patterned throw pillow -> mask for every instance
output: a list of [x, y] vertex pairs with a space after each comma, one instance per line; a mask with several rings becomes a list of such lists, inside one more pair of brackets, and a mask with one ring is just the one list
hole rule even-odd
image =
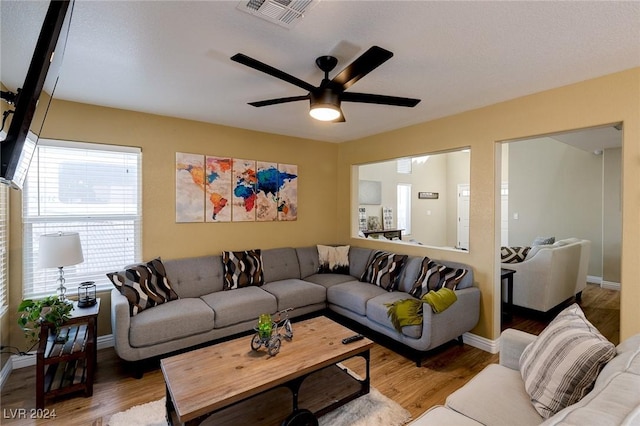
[[578, 402], [591, 390], [600, 371], [616, 354], [616, 347], [604, 338], [599, 332], [585, 317], [583, 312], [576, 303], [561, 312], [540, 334], [536, 339], [526, 347], [520, 358], [520, 371], [528, 394], [534, 407], [542, 417], [548, 418], [566, 407]]
[[381, 251], [376, 251], [367, 266], [360, 280], [360, 281], [374, 284], [388, 291], [394, 291], [397, 287], [400, 274], [405, 261], [409, 257], [406, 255], [402, 255]]
[[532, 247], [510, 247], [503, 246], [501, 249], [501, 263], [517, 263], [521, 262], [525, 260], [531, 248]]
[[531, 245], [532, 246], [541, 245], [545, 245], [554, 244], [555, 240], [555, 236], [547, 237], [543, 237], [537, 236], [533, 241]]
[[[134, 316], [143, 310], [167, 302], [166, 294], [164, 290], [159, 290], [156, 286], [156, 278], [150, 268], [147, 265], [141, 264], [130, 267], [123, 271], [106, 274], [119, 292], [126, 297], [129, 303], [130, 311], [130, 316]], [[176, 299], [178, 297], [173, 293]], [[174, 292], [170, 289], [170, 293]]]
[[458, 284], [466, 274], [468, 270], [461, 268], [451, 268], [433, 261], [428, 257], [424, 257], [422, 263], [420, 272], [409, 293], [411, 295], [417, 298], [420, 298], [432, 290], [437, 291], [443, 287], [449, 288], [451, 290], [455, 290]]
[[231, 252], [233, 251], [223, 251], [222, 257], [224, 268], [224, 277], [223, 290], [228, 290], [251, 286], [260, 286], [264, 284], [263, 265], [260, 248], [255, 250]]
[[148, 262], [146, 265], [151, 272], [151, 281], [158, 294], [164, 297], [165, 302], [178, 299], [179, 297], [175, 291], [174, 291], [168, 278], [166, 272], [164, 265], [159, 257]]
[[349, 257], [348, 257], [350, 246], [339, 246], [335, 247], [322, 245], [317, 245], [317, 247], [319, 258], [319, 273], [326, 273], [349, 274]]

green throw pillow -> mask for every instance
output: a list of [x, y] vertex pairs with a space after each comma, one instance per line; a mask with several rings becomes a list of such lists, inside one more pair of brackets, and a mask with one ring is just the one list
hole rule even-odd
[[431, 306], [434, 313], [439, 313], [444, 311], [456, 301], [457, 297], [454, 291], [446, 287], [443, 287], [436, 291], [431, 290], [427, 294], [423, 296], [421, 300], [427, 303]]

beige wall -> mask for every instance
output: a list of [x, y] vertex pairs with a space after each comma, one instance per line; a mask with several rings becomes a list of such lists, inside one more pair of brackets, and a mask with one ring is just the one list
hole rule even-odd
[[622, 230], [622, 219], [621, 176], [620, 171], [621, 167], [622, 155], [621, 149], [604, 149], [603, 158], [603, 184], [605, 188], [603, 192], [603, 203], [604, 218], [602, 234], [603, 249], [602, 270], [602, 277], [604, 282], [615, 285], [620, 283], [621, 243], [620, 238]]
[[[471, 251], [467, 253], [422, 247], [402, 246], [402, 252], [469, 263], [474, 268], [476, 284], [482, 292], [480, 322], [473, 332], [480, 336], [495, 340], [499, 335], [499, 297], [494, 297], [497, 285], [499, 234], [496, 230], [496, 165], [495, 142], [619, 122], [624, 122], [622, 173], [623, 225], [622, 258], [621, 339], [640, 332], [640, 280], [640, 183], [640, 68], [536, 94], [402, 129], [338, 145], [242, 130], [195, 122], [65, 102], [55, 102], [46, 121], [43, 137], [143, 147], [143, 258], [148, 259], [157, 255], [167, 258], [184, 257], [217, 252], [223, 249], [263, 248], [337, 242], [399, 250], [395, 244], [351, 238], [352, 226], [358, 227], [350, 212], [357, 210], [357, 198], [350, 196], [358, 181], [351, 174], [352, 165], [429, 152], [471, 147]], [[220, 155], [299, 164], [299, 221], [286, 223], [176, 224], [174, 220], [174, 157], [176, 151]], [[10, 246], [10, 324], [15, 324], [15, 310], [22, 296], [20, 193], [12, 190]], [[104, 299], [99, 334], [110, 334], [108, 294], [101, 294]], [[11, 327], [11, 345], [25, 346], [18, 326]]]
[[[143, 217], [143, 259], [147, 260], [157, 256], [167, 259], [219, 253], [224, 249], [228, 250], [313, 245], [319, 243], [330, 244], [336, 242], [337, 201], [335, 192], [337, 187], [337, 144], [275, 135], [183, 120], [60, 101], [54, 101], [47, 118], [42, 137], [99, 143], [142, 147]], [[216, 155], [294, 164], [298, 165], [298, 220], [293, 222], [209, 223], [175, 224], [175, 151]], [[22, 289], [22, 263], [21, 192], [11, 191], [10, 302], [11, 344], [25, 349], [26, 345], [19, 329], [15, 324], [15, 310], [21, 299]], [[110, 307], [109, 294], [100, 294], [103, 299], [99, 321], [99, 335], [111, 334], [109, 313]]]
[[[554, 236], [557, 240], [573, 237], [590, 240], [592, 244], [588, 274], [597, 277], [602, 277], [603, 173], [603, 157], [571, 146], [548, 137], [544, 137], [509, 143], [509, 157], [508, 162], [511, 171], [508, 177], [509, 191], [509, 246], [529, 246], [536, 237]], [[514, 214], [518, 214], [518, 219], [514, 219]], [[621, 173], [618, 167], [618, 180]], [[618, 244], [621, 237], [618, 232]]]
[[403, 252], [470, 263], [474, 268], [476, 284], [482, 292], [480, 321], [473, 331], [477, 335], [492, 339], [499, 337], [499, 296], [495, 296], [498, 287], [499, 211], [495, 210], [500, 203], [496, 199], [500, 162], [496, 153], [496, 142], [516, 139], [620, 122], [624, 122], [622, 178], [623, 215], [621, 321], [621, 339], [640, 332], [640, 282], [637, 278], [640, 274], [640, 154], [640, 67], [627, 71], [535, 94], [394, 131], [344, 143], [339, 146], [338, 178], [343, 184], [338, 191], [338, 204], [352, 207], [339, 211], [339, 236], [342, 242], [397, 250], [397, 245], [381, 242], [357, 240], [350, 237], [355, 221], [350, 215], [357, 207], [350, 195], [356, 186], [350, 173], [352, 165], [433, 151], [439, 151], [471, 146], [471, 160], [470, 253], [464, 253], [421, 247], [408, 247]]

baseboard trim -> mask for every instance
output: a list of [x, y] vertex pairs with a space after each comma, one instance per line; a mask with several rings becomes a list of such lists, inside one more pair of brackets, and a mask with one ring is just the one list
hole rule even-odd
[[601, 288], [615, 290], [620, 291], [621, 287], [621, 284], [618, 282], [614, 282], [602, 280], [601, 284], [600, 285]]
[[602, 277], [598, 276], [594, 276], [588, 275], [587, 278], [587, 283], [591, 283], [601, 285], [603, 280], [602, 281]]
[[469, 345], [482, 350], [489, 353], [494, 354], [498, 353], [500, 347], [499, 340], [493, 340], [482, 337], [468, 332], [463, 334], [463, 342]]
[[[25, 355], [12, 355], [8, 363], [7, 364], [11, 363], [12, 365], [11, 371], [15, 369], [23, 368], [36, 365], [36, 351], [32, 351]], [[114, 339], [112, 334], [108, 335], [98, 336], [97, 341], [97, 348], [98, 350], [114, 346]]]
[[12, 363], [12, 359], [10, 357], [5, 364], [0, 372], [0, 390], [2, 390], [10, 375], [13, 369]]

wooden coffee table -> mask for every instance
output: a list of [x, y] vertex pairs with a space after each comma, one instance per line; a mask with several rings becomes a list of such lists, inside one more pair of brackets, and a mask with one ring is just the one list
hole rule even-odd
[[364, 357], [366, 367], [366, 377], [361, 380], [357, 391], [337, 401], [332, 401], [325, 407], [313, 414], [321, 415], [345, 403], [369, 392], [370, 387], [369, 368], [369, 352], [374, 343], [366, 338], [346, 345], [341, 342], [343, 338], [353, 335], [353, 331], [325, 317], [318, 317], [293, 324], [294, 336], [291, 341], [284, 340], [278, 354], [270, 357], [263, 348], [254, 352], [250, 346], [251, 336], [246, 336], [161, 360], [161, 366], [167, 389], [166, 405], [168, 424], [198, 424], [210, 414], [278, 387], [285, 386], [292, 391], [293, 410], [298, 409], [298, 392], [303, 381], [314, 373], [354, 356]]

